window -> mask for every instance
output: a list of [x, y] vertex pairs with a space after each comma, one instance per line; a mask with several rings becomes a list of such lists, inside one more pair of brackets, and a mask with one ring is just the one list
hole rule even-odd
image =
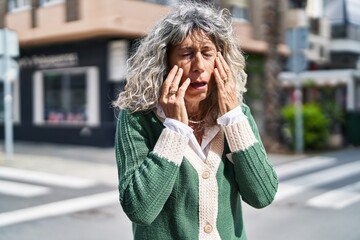
[[320, 35], [320, 19], [318, 18], [310, 18], [309, 21], [310, 29], [310, 33], [317, 35]]
[[346, 38], [347, 36], [347, 30], [346, 25], [342, 24], [338, 25], [332, 25], [331, 28], [331, 38], [336, 39]]
[[8, 0], [8, 9], [10, 12], [20, 10], [30, 9], [31, 5], [30, 0]]
[[87, 68], [65, 69], [61, 70], [39, 71], [35, 73], [34, 78], [35, 83], [34, 94], [34, 105], [35, 109], [34, 120], [35, 124], [41, 125], [45, 124], [60, 125], [84, 125], [95, 126], [99, 124], [99, 111], [98, 106], [99, 98], [98, 77], [97, 68], [93, 67]]
[[159, 4], [164, 5], [172, 5], [177, 3], [179, 1], [177, 0], [144, 0], [147, 2]]
[[349, 24], [347, 27], [348, 38], [356, 41], [360, 41], [360, 26], [353, 24]]
[[306, 2], [305, 0], [290, 0], [289, 3], [289, 7], [290, 9], [303, 8], [301, 9], [305, 8]]
[[0, 100], [1, 98], [0, 103], [0, 122], [2, 122], [3, 123], [5, 118], [4, 103], [4, 85], [2, 81], [0, 84]]
[[67, 0], [65, 4], [66, 10], [66, 20], [67, 22], [79, 20], [80, 16], [80, 0]]
[[45, 121], [51, 123], [67, 122], [70, 123], [86, 123], [86, 113], [85, 109], [86, 101], [86, 77], [85, 73], [61, 74], [63, 73], [44, 73], [43, 81], [44, 85], [44, 113]]
[[325, 54], [325, 50], [324, 46], [319, 46], [319, 56], [322, 58], [326, 57]]
[[230, 9], [231, 13], [234, 18], [244, 20], [249, 21], [249, 11], [247, 7], [233, 6], [231, 6]]
[[39, 2], [41, 6], [54, 4], [57, 3], [61, 3], [65, 1], [63, 0], [40, 0]]
[[360, 80], [356, 80], [358, 81], [355, 81], [355, 100], [354, 98], [355, 104], [355, 110], [358, 111], [360, 110]]

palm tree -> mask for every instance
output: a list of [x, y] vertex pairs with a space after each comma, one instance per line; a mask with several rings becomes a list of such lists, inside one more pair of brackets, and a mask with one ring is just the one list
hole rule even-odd
[[265, 112], [264, 121], [264, 127], [265, 135], [263, 138], [265, 147], [270, 151], [279, 151], [282, 147], [280, 141], [280, 98], [279, 100], [280, 86], [277, 77], [280, 71], [279, 56], [277, 48], [281, 37], [281, 29], [280, 25], [281, 21], [281, 17], [280, 0], [265, 0], [263, 12], [263, 22], [265, 29], [264, 34], [264, 38], [268, 45], [268, 47], [265, 58], [265, 77], [264, 108]]
[[4, 28], [5, 26], [5, 16], [7, 9], [7, 1], [0, 1], [0, 28]]

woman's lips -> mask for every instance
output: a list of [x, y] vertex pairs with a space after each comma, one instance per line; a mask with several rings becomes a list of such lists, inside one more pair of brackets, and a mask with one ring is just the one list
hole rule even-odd
[[200, 90], [205, 88], [207, 84], [206, 82], [192, 82], [191, 84], [190, 82], [190, 87], [196, 89]]

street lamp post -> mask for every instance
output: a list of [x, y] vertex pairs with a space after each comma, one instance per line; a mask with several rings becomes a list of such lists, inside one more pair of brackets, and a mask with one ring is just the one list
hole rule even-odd
[[299, 77], [299, 73], [306, 69], [307, 61], [304, 54], [304, 51], [307, 47], [308, 42], [307, 38], [308, 32], [308, 27], [296, 27], [288, 30], [287, 35], [287, 44], [291, 51], [291, 55], [288, 60], [288, 64], [287, 68], [293, 72], [294, 72], [295, 92], [294, 91], [295, 105], [295, 151], [298, 153], [302, 153], [304, 150], [303, 122], [302, 105], [302, 85]]
[[0, 51], [2, 66], [3, 71], [0, 77], [2, 77], [4, 88], [4, 107], [5, 145], [5, 159], [10, 161], [13, 157], [13, 118], [12, 107], [13, 103], [12, 90], [12, 83], [14, 76], [11, 76], [10, 61], [11, 57], [15, 57], [19, 55], [18, 42], [16, 33], [7, 29], [0, 29], [0, 45], [2, 46], [2, 50], [0, 46]]

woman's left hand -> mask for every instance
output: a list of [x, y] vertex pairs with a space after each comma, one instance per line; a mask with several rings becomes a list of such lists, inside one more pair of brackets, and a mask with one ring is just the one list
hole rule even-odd
[[228, 65], [223, 57], [219, 51], [215, 60], [215, 65], [214, 74], [218, 89], [218, 97], [220, 114], [223, 115], [229, 111], [239, 106], [239, 102], [236, 91], [236, 85], [234, 80], [230, 69]]

